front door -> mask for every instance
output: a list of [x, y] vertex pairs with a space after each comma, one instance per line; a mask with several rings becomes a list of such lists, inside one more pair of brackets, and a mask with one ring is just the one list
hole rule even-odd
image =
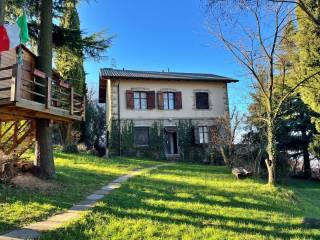
[[165, 143], [166, 153], [169, 154], [176, 154], [178, 153], [177, 140], [177, 133], [178, 132], [170, 130], [172, 131], [165, 130]]

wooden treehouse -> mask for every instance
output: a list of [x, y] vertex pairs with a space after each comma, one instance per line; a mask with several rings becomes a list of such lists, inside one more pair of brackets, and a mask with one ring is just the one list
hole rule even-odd
[[12, 154], [21, 155], [34, 142], [36, 125], [36, 119], [47, 119], [56, 122], [65, 123], [84, 120], [85, 110], [85, 100], [83, 96], [75, 92], [73, 87], [59, 76], [55, 71], [51, 78], [35, 68], [37, 59], [35, 55], [25, 47], [22, 47], [22, 63], [17, 64], [18, 56], [16, 49], [0, 53], [0, 155], [8, 155]]

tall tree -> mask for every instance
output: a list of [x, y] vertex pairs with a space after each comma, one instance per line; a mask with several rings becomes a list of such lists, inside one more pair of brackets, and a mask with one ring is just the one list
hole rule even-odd
[[[53, 7], [52, 0], [42, 0], [40, 10], [40, 34], [38, 48], [38, 53], [39, 55], [37, 65], [38, 69], [46, 73], [50, 78], [52, 74], [52, 29]], [[35, 164], [39, 166], [44, 177], [51, 178], [55, 178], [55, 170], [54, 165], [52, 143], [51, 134], [50, 121], [45, 119], [37, 119], [36, 126], [37, 124], [36, 135], [36, 155]]]
[[303, 157], [303, 173], [306, 178], [310, 178], [311, 176], [310, 156], [309, 151], [309, 146], [312, 141], [315, 134], [317, 133], [314, 125], [312, 122], [312, 117], [320, 117], [316, 113], [309, 109], [307, 105], [300, 99], [299, 95], [289, 98], [284, 105], [284, 109], [281, 116], [279, 120], [277, 135], [276, 135], [278, 150], [283, 151], [297, 159], [301, 156]]
[[[85, 73], [83, 65], [84, 64], [83, 53], [83, 48], [81, 47], [78, 49], [71, 49], [70, 46], [63, 46], [58, 48], [57, 48], [56, 52], [55, 63], [58, 71], [64, 79], [71, 83], [77, 93], [83, 94], [85, 85]], [[63, 14], [60, 20], [60, 26], [66, 29], [74, 30], [78, 42], [80, 42], [82, 38], [80, 28], [80, 21], [77, 9], [78, 0], [65, 0]], [[77, 126], [70, 124], [66, 125], [60, 125], [59, 128], [61, 133], [64, 137], [64, 141], [63, 143], [65, 151], [76, 151], [76, 143], [72, 137], [72, 130]]]
[[[85, 72], [83, 66], [83, 49], [81, 48], [75, 50], [75, 51], [68, 46], [64, 46], [57, 48], [56, 53], [55, 63], [58, 71], [62, 76], [66, 80], [70, 82], [77, 92], [83, 93], [83, 89], [85, 80]], [[72, 29], [78, 35], [74, 38], [77, 38], [80, 43], [82, 38], [80, 28], [80, 21], [77, 9], [77, 0], [65, 0], [64, 10], [63, 15], [60, 20], [61, 21], [60, 26], [67, 29]]]
[[[296, 70], [297, 74], [296, 82], [308, 75], [315, 73], [320, 71], [320, 25], [316, 25], [308, 16], [305, 12], [298, 8], [297, 10], [298, 28], [296, 39], [296, 43], [299, 50], [298, 54], [298, 58], [296, 62], [297, 66]], [[320, 114], [320, 74], [313, 77], [308, 83], [303, 85], [303, 87], [299, 91], [303, 101], [314, 111]], [[320, 22], [320, 2], [317, 0], [305, 0], [304, 2], [315, 18]], [[320, 133], [320, 118], [314, 118], [315, 123], [318, 130]]]

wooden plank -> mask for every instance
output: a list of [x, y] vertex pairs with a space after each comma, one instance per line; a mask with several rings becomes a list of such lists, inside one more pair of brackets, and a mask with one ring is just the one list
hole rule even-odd
[[9, 70], [14, 68], [14, 65], [10, 65], [12, 66], [2, 67], [1, 66], [0, 71]]
[[36, 119], [39, 114], [41, 118], [50, 119], [60, 119], [60, 121], [62, 121], [81, 120], [81, 117], [74, 116], [70, 115], [69, 111], [51, 106], [51, 108], [47, 109], [45, 109], [45, 105], [41, 103], [36, 102], [27, 100], [25, 99], [21, 99], [20, 101], [15, 103], [15, 107], [22, 108], [26, 110], [31, 110], [35, 111], [32, 116]]
[[3, 91], [7, 91], [11, 90], [11, 87], [6, 87], [4, 88], [0, 88], [0, 92]]
[[0, 81], [6, 81], [12, 79], [12, 76], [7, 76], [9, 77], [2, 77], [1, 76]]
[[32, 94], [35, 95], [45, 98], [46, 96], [42, 94], [36, 92], [23, 87], [22, 90]]
[[33, 71], [34, 76], [39, 77], [45, 79], [47, 78], [47, 75], [43, 72], [37, 69], [34, 69], [34, 73]]
[[70, 115], [74, 115], [74, 89], [75, 88], [71, 87], [70, 92]]
[[37, 85], [42, 87], [46, 87], [46, 85], [38, 83], [38, 82], [30, 80], [24, 79], [23, 80], [23, 81], [28, 82], [32, 84]]

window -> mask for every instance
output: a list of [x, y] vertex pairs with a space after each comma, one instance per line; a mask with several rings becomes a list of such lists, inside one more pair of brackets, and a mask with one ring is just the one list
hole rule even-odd
[[147, 127], [135, 127], [134, 130], [134, 144], [137, 146], [148, 146], [149, 144], [149, 128]]
[[209, 109], [209, 100], [208, 93], [204, 92], [197, 92], [196, 95], [196, 109]]
[[171, 110], [175, 109], [175, 94], [172, 92], [167, 92], [163, 93], [163, 109], [167, 110]]
[[143, 110], [147, 109], [147, 93], [145, 92], [134, 92], [134, 109], [139, 110]]
[[208, 127], [201, 126], [200, 128], [199, 126], [199, 143], [201, 144], [205, 143], [209, 143], [208, 131]]

